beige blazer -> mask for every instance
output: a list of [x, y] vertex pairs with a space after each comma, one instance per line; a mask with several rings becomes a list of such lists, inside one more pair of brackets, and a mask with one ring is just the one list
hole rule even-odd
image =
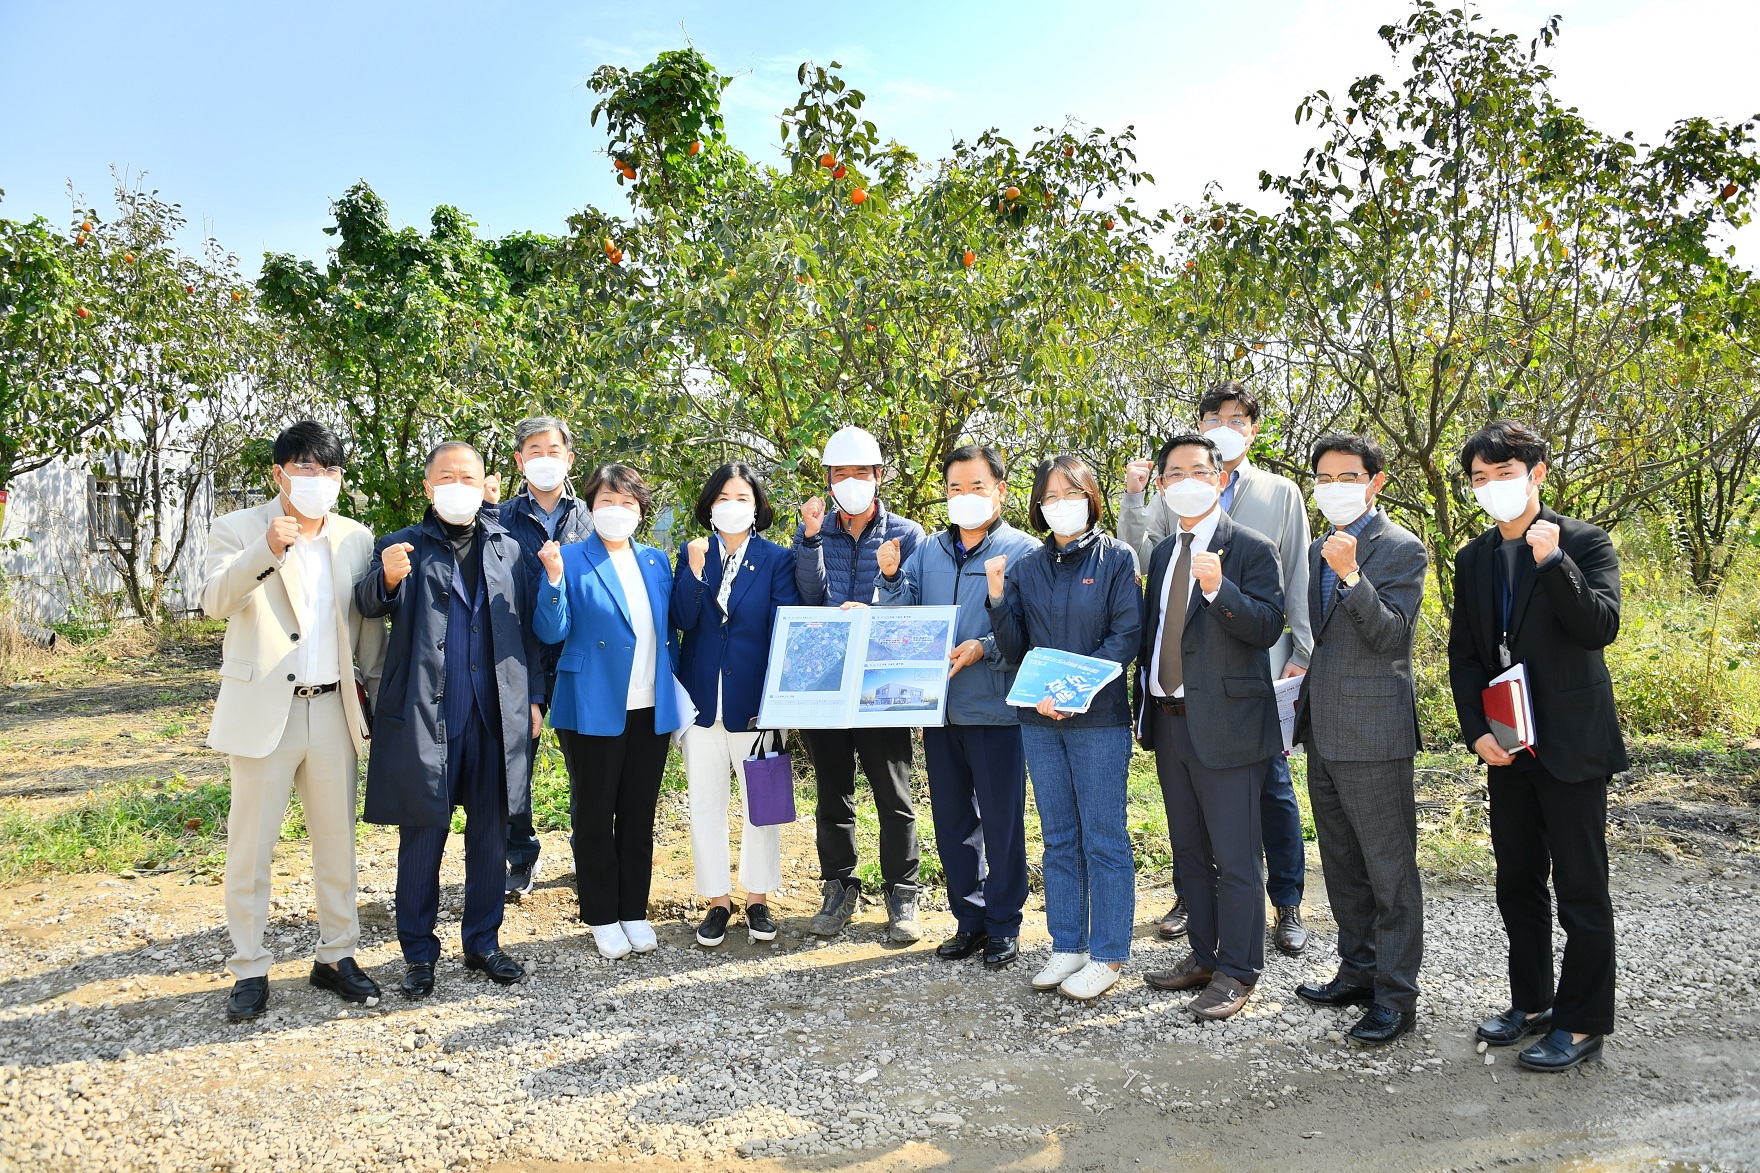
[[269, 522], [284, 514], [279, 495], [265, 505], [221, 515], [213, 524], [207, 544], [201, 600], [206, 615], [227, 620], [219, 694], [214, 709], [207, 745], [226, 753], [249, 758], [267, 757], [280, 743], [292, 701], [294, 656], [299, 632], [306, 623], [335, 623], [342, 700], [357, 754], [363, 750], [370, 730], [353, 684], [357, 662], [370, 697], [376, 697], [384, 660], [386, 631], [384, 621], [363, 618], [353, 603], [353, 585], [367, 574], [374, 542], [371, 530], [332, 511], [325, 532], [330, 544], [335, 608], [331, 616], [301, 616], [292, 600], [297, 597], [297, 584], [286, 581], [297, 570], [294, 560], [278, 561], [267, 544]]

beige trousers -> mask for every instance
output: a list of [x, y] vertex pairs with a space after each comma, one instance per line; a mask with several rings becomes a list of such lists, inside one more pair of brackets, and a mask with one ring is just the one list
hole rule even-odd
[[338, 691], [307, 699], [293, 699], [281, 741], [272, 753], [262, 758], [231, 757], [231, 801], [224, 885], [226, 914], [234, 951], [228, 965], [235, 978], [266, 976], [274, 957], [263, 943], [271, 893], [272, 856], [293, 787], [299, 792], [309, 837], [319, 929], [315, 958], [329, 964], [354, 954], [360, 934], [356, 898], [355, 829], [357, 758]]

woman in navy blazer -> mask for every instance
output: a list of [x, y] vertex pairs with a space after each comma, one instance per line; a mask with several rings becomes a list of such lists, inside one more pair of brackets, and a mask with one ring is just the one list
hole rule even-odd
[[548, 541], [538, 552], [547, 577], [539, 588], [533, 623], [540, 641], [561, 645], [548, 719], [557, 732], [570, 780], [570, 812], [580, 916], [591, 928], [599, 952], [611, 960], [657, 948], [657, 938], [646, 917], [651, 881], [654, 818], [671, 734], [683, 725], [674, 685], [675, 644], [668, 615], [672, 575], [665, 553], [631, 538], [651, 507], [651, 492], [634, 470], [613, 463], [597, 469], [584, 487], [581, 498], [593, 513], [594, 531], [586, 540], [564, 546]]
[[739, 878], [744, 890], [748, 942], [773, 941], [778, 930], [767, 906], [767, 894], [781, 883], [780, 826], [753, 826], [742, 764], [761, 739], [753, 730], [759, 708], [778, 606], [799, 605], [791, 551], [756, 535], [773, 523], [773, 511], [760, 478], [748, 464], [724, 464], [708, 479], [696, 505], [695, 519], [714, 536], [693, 539], [679, 551], [671, 602], [672, 623], [683, 632], [680, 678], [699, 713], [694, 724], [685, 730], [682, 746], [690, 800], [692, 850], [697, 893], [710, 901], [709, 911], [697, 933], [698, 944], [711, 947], [721, 944], [731, 915], [728, 811], [730, 770], [741, 787], [744, 815]]

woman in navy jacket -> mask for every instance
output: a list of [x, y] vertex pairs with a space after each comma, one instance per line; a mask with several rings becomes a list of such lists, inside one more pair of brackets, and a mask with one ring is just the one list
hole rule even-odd
[[590, 926], [599, 952], [611, 960], [657, 948], [657, 938], [646, 918], [652, 866], [654, 817], [671, 734], [683, 725], [674, 685], [675, 644], [668, 615], [672, 572], [663, 551], [632, 540], [651, 505], [651, 492], [633, 469], [612, 463], [596, 470], [580, 496], [593, 515], [594, 533], [565, 547], [549, 541], [538, 552], [547, 578], [539, 587], [533, 625], [540, 641], [561, 645], [549, 718], [558, 735], [570, 779], [570, 814], [580, 918]]
[[699, 944], [711, 947], [722, 943], [731, 914], [728, 811], [730, 769], [742, 788], [743, 823], [739, 880], [746, 893], [745, 914], [749, 942], [772, 941], [778, 931], [767, 905], [767, 894], [781, 883], [780, 826], [753, 826], [742, 764], [762, 738], [752, 731], [760, 704], [777, 607], [800, 604], [791, 551], [757, 535], [773, 522], [773, 511], [757, 472], [744, 463], [731, 463], [711, 474], [696, 504], [695, 519], [714, 536], [696, 538], [679, 550], [671, 602], [672, 623], [683, 632], [680, 678], [698, 712], [695, 724], [685, 730], [682, 746], [689, 791], [692, 852], [697, 893], [710, 901], [710, 909], [697, 934]]

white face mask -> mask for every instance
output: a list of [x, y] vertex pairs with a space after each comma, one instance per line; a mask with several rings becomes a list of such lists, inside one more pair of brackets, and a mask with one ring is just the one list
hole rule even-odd
[[1085, 498], [1075, 500], [1064, 500], [1042, 507], [1041, 511], [1047, 524], [1054, 533], [1060, 536], [1069, 537], [1081, 534], [1089, 527], [1089, 501]]
[[474, 519], [484, 500], [484, 490], [482, 486], [454, 482], [432, 486], [434, 508], [437, 514], [447, 523], [457, 526], [465, 525]]
[[1322, 513], [1334, 527], [1344, 527], [1354, 522], [1367, 511], [1367, 484], [1332, 483], [1314, 486], [1313, 500]]
[[851, 477], [835, 483], [831, 489], [831, 493], [840, 509], [847, 515], [855, 516], [864, 513], [873, 502], [876, 491], [875, 481]]
[[1513, 521], [1524, 512], [1533, 489], [1531, 474], [1524, 478], [1489, 481], [1472, 489], [1474, 496], [1480, 506], [1494, 521], [1505, 523]]
[[641, 516], [638, 510], [619, 505], [609, 505], [593, 509], [592, 515], [594, 530], [605, 540], [619, 542], [626, 540], [634, 533], [640, 522]]
[[1215, 425], [1202, 434], [1216, 445], [1224, 462], [1234, 461], [1246, 453], [1248, 441], [1242, 432], [1228, 425]]
[[728, 534], [740, 534], [750, 529], [755, 522], [755, 504], [748, 502], [733, 500], [715, 502], [711, 510], [711, 521], [717, 531]]
[[314, 520], [324, 517], [330, 512], [338, 499], [341, 487], [340, 481], [322, 476], [289, 476], [287, 494], [290, 506], [299, 516]]
[[522, 470], [525, 480], [539, 491], [548, 492], [558, 488], [565, 480], [568, 470], [567, 462], [560, 458], [546, 456], [527, 459], [523, 465]]
[[1216, 486], [1196, 478], [1188, 477], [1163, 490], [1163, 495], [1169, 507], [1178, 515], [1184, 518], [1199, 518], [1208, 513], [1218, 500], [1219, 492]]
[[948, 516], [951, 523], [963, 529], [976, 530], [986, 527], [995, 515], [995, 507], [991, 498], [978, 494], [960, 494], [949, 499], [947, 503]]

